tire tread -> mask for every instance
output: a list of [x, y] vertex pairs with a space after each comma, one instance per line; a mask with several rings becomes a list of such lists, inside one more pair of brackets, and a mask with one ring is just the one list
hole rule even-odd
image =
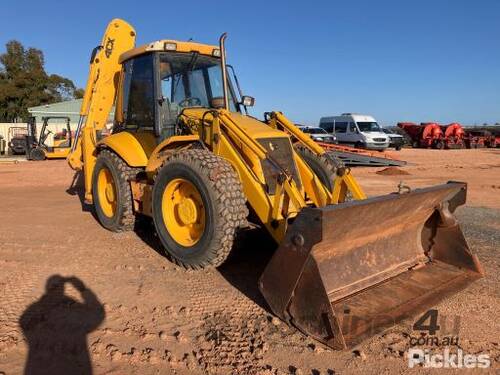
[[115, 153], [107, 149], [103, 149], [99, 154], [98, 158], [106, 158], [117, 168], [120, 188], [123, 193], [122, 201], [118, 203], [122, 206], [122, 213], [118, 221], [118, 225], [114, 228], [109, 228], [115, 232], [124, 232], [133, 230], [135, 226], [136, 216], [134, 212], [132, 193], [129, 181], [135, 179], [137, 175], [141, 170], [141, 168], [135, 168], [131, 167], [121, 158]]
[[213, 193], [217, 201], [215, 205], [218, 209], [217, 215], [219, 219], [218, 224], [215, 230], [214, 239], [204, 258], [195, 262], [184, 261], [167, 253], [168, 258], [176, 264], [185, 268], [196, 269], [220, 266], [228, 257], [232, 249], [237, 229], [247, 225], [248, 210], [246, 206], [246, 199], [244, 195], [242, 185], [237, 173], [229, 162], [207, 150], [199, 148], [191, 148], [174, 154], [165, 161], [161, 168], [168, 168], [169, 163], [178, 162], [186, 164], [201, 172], [205, 176], [204, 180], [207, 184], [207, 189]]

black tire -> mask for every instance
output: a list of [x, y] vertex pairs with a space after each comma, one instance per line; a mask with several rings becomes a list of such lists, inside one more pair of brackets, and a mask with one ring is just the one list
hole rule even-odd
[[402, 149], [402, 145], [397, 145], [396, 147], [395, 145], [395, 150], [398, 151], [400, 151]]
[[340, 168], [345, 168], [343, 162], [337, 158], [331, 155], [323, 155], [319, 156], [310, 151], [309, 149], [298, 145], [295, 149], [320, 180], [323, 185], [324, 185], [331, 191], [333, 190], [334, 180]]
[[41, 161], [46, 159], [45, 151], [41, 148], [39, 147], [37, 147], [29, 151], [29, 158], [30, 160]]
[[[196, 269], [216, 267], [222, 264], [227, 258], [233, 246], [233, 242], [238, 228], [247, 225], [248, 210], [246, 206], [246, 201], [238, 175], [229, 162], [204, 149], [189, 149], [175, 154], [168, 158], [158, 172], [153, 189], [152, 208], [155, 228], [169, 258], [175, 263], [186, 268]], [[199, 239], [191, 246], [184, 246], [176, 241], [168, 231], [163, 217], [162, 202], [164, 192], [170, 182], [179, 178], [187, 181], [197, 189], [203, 204], [205, 215], [205, 226]]]
[[419, 148], [419, 142], [417, 141], [413, 141], [412, 144], [412, 148]]
[[438, 141], [434, 144], [434, 148], [438, 150], [443, 150], [445, 147], [445, 145], [443, 141]]
[[[129, 167], [118, 155], [108, 150], [102, 150], [99, 154], [97, 158], [92, 178], [92, 189], [95, 212], [101, 224], [107, 229], [114, 232], [119, 232], [133, 230], [136, 218], [133, 209], [132, 193], [129, 181], [137, 176], [139, 169]], [[100, 172], [103, 168], [107, 168], [111, 173], [116, 190], [117, 202], [115, 214], [111, 217], [105, 215], [101, 206], [97, 186], [97, 178]]]

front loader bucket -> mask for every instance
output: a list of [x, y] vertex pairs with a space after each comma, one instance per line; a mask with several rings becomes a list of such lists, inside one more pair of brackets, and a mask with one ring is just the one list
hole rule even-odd
[[469, 249], [453, 213], [456, 207], [465, 203], [466, 183], [451, 182], [446, 184], [418, 190], [405, 194], [393, 194], [321, 208], [307, 208], [302, 210], [288, 230], [285, 238], [261, 276], [259, 287], [264, 297], [275, 314], [307, 334], [336, 349], [350, 348], [362, 340], [404, 319], [427, 309], [448, 296], [464, 288], [473, 281], [484, 275], [477, 257]]

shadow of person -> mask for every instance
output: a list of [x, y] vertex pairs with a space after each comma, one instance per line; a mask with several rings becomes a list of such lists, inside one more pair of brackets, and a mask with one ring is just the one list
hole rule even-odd
[[[92, 368], [87, 343], [87, 335], [98, 327], [104, 319], [105, 315], [103, 306], [93, 292], [85, 286], [81, 280], [75, 277], [66, 278], [59, 275], [53, 275], [47, 280], [45, 293], [41, 298], [26, 309], [20, 318], [19, 323], [28, 344], [29, 350], [24, 372], [26, 375], [39, 374], [92, 374]], [[79, 292], [82, 302], [65, 295], [65, 284], [70, 284]]]

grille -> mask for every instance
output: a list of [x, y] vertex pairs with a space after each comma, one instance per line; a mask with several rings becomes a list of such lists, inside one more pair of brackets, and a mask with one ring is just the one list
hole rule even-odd
[[376, 142], [384, 142], [387, 140], [384, 138], [374, 138], [372, 139]]
[[[279, 138], [271, 138], [259, 139], [258, 141], [266, 150], [270, 158], [274, 161], [291, 176], [298, 187], [302, 186], [301, 185], [298, 175], [296, 165], [294, 159], [294, 155], [289, 138]], [[271, 195], [275, 193], [277, 178], [279, 174], [279, 170], [277, 170], [269, 160], [266, 159], [262, 161], [262, 167], [268, 191]]]
[[9, 145], [10, 148], [17, 150], [18, 153], [20, 150], [24, 150], [27, 144], [25, 138], [21, 138], [17, 137], [16, 138], [12, 138]]

